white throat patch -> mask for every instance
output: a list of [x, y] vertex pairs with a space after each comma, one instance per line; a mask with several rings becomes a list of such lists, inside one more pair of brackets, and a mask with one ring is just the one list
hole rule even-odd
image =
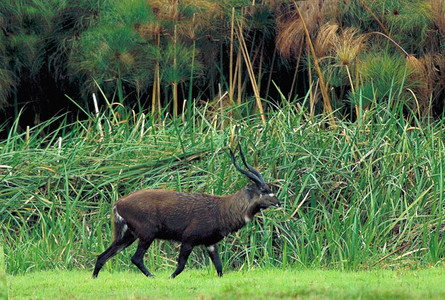
[[247, 223], [251, 221], [252, 219], [248, 217], [250, 216], [246, 215], [244, 217], [245, 222]]
[[267, 194], [271, 197], [275, 197], [275, 194], [273, 193]]

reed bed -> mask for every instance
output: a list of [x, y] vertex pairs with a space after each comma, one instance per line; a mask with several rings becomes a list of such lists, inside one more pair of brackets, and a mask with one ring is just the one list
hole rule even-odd
[[[332, 115], [312, 117], [306, 109], [309, 93], [305, 98], [296, 100], [281, 99], [280, 107], [266, 110], [265, 122], [249, 109], [250, 103], [214, 111], [208, 106], [189, 105], [186, 119], [139, 114], [118, 106], [126, 112], [118, 115], [111, 105], [91, 115], [87, 120], [68, 123], [63, 115], [21, 133], [16, 126], [11, 127], [7, 138], [0, 142], [0, 239], [4, 247], [6, 270], [11, 274], [50, 269], [92, 269], [96, 257], [112, 240], [110, 213], [112, 204], [123, 195], [144, 188], [159, 188], [215, 194], [233, 193], [248, 182], [230, 163], [228, 147], [240, 141], [252, 165], [260, 170], [283, 203], [282, 208], [265, 210], [242, 230], [224, 239], [219, 245], [224, 269], [242, 269], [258, 266], [347, 269], [351, 270], [443, 264], [445, 246], [444, 233], [444, 155], [445, 125], [443, 121], [423, 123], [412, 113], [408, 118], [400, 106], [387, 107], [377, 104], [366, 110], [359, 109], [359, 119], [354, 122], [337, 119]], [[157, 240], [145, 256], [146, 266], [153, 271], [174, 267], [179, 244]], [[134, 244], [104, 267], [110, 271], [127, 268], [135, 248]], [[199, 267], [211, 264], [204, 252], [196, 248], [188, 261], [188, 267]], [[396, 98], [398, 93], [390, 93], [390, 97]]]

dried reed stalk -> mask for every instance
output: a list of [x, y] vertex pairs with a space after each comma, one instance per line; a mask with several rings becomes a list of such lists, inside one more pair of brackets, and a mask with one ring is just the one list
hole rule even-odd
[[159, 68], [157, 61], [155, 64], [155, 75], [153, 81], [152, 98], [152, 104], [151, 113], [153, 117], [154, 115], [156, 110], [156, 106], [157, 98], [156, 100], [157, 93], [156, 89], [157, 87], [157, 75], [159, 72], [158, 68]]
[[383, 24], [378, 18], [371, 10], [366, 4], [363, 0], [359, 0], [360, 4], [367, 10], [376, 21], [387, 36], [390, 36], [390, 34], [389, 32]]
[[266, 119], [265, 117], [263, 108], [258, 87], [249, 54], [245, 41], [242, 30], [241, 24], [239, 22], [238, 24], [238, 32], [237, 30], [238, 37], [240, 44], [241, 51], [243, 55], [246, 66], [255, 96], [257, 106], [260, 112], [261, 119], [264, 125], [266, 123]]
[[[155, 66], [153, 85], [152, 98], [152, 116], [155, 116], [156, 112], [156, 106], [158, 109], [158, 117], [160, 117], [162, 108], [161, 109], [160, 92], [160, 72], [159, 59], [156, 59]], [[157, 32], [157, 44], [158, 50], [160, 47], [160, 32]]]
[[395, 45], [398, 50], [402, 52], [405, 56], [409, 56], [409, 53], [405, 50], [395, 41], [387, 35], [380, 32], [371, 32], [364, 35], [367, 37], [374, 34], [383, 36], [384, 37], [390, 41], [391, 43]]
[[314, 47], [311, 41], [310, 35], [305, 24], [305, 22], [302, 15], [300, 10], [296, 2], [294, 1], [297, 12], [301, 20], [302, 25], [304, 29], [306, 36], [307, 43], [310, 49], [312, 55], [314, 59], [314, 63], [319, 77], [320, 87], [323, 100], [324, 108], [325, 112], [329, 113], [329, 117], [331, 124], [331, 125], [335, 125], [335, 123], [332, 112], [333, 112], [332, 108], [327, 91], [326, 85], [324, 79], [323, 80], [323, 75], [319, 66], [317, 56], [316, 56]]
[[241, 52], [238, 52], [237, 59], [238, 73], [237, 71], [238, 77], [238, 83], [237, 81], [238, 91], [237, 104], [240, 105], [241, 105], [242, 101], [241, 100], [243, 90], [242, 79], [242, 65]]
[[[178, 83], [175, 81], [173, 81], [173, 116], [176, 117], [177, 117], [178, 109]], [[175, 25], [174, 30], [174, 57], [173, 61], [174, 67], [175, 73], [177, 69], [177, 44], [177, 25]]]
[[233, 60], [233, 52], [234, 32], [234, 19], [235, 9], [236, 8], [232, 7], [231, 24], [230, 43], [229, 63], [229, 97], [231, 101], [233, 101], [234, 89]]

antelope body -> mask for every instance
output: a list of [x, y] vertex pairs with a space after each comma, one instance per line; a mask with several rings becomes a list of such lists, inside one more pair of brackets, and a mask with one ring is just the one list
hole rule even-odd
[[280, 202], [271, 191], [258, 171], [246, 163], [240, 147], [241, 157], [248, 171], [240, 168], [235, 159], [232, 150], [230, 150], [232, 161], [236, 168], [253, 181], [235, 194], [224, 196], [216, 196], [193, 193], [182, 193], [174, 191], [160, 190], [141, 190], [128, 195], [116, 201], [113, 207], [114, 227], [114, 240], [108, 249], [99, 255], [92, 275], [96, 278], [100, 270], [107, 261], [119, 252], [130, 245], [139, 238], [138, 248], [130, 260], [147, 276], [153, 276], [143, 264], [143, 256], [154, 239], [174, 240], [180, 242], [181, 246], [177, 268], [171, 276], [173, 278], [181, 273], [193, 248], [198, 245], [204, 245], [216, 269], [218, 276], [222, 276], [222, 265], [218, 253], [217, 243], [230, 233], [238, 230], [251, 220], [257, 212], [272, 205], [279, 206]]

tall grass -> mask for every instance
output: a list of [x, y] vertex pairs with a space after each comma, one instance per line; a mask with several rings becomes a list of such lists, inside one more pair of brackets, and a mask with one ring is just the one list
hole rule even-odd
[[[7, 272], [16, 273], [47, 269], [91, 269], [97, 255], [111, 243], [110, 212], [112, 203], [121, 196], [141, 188], [159, 188], [216, 194], [231, 194], [247, 184], [247, 179], [234, 169], [227, 154], [227, 147], [238, 139], [248, 151], [248, 160], [263, 173], [283, 203], [282, 209], [264, 211], [241, 231], [226, 238], [219, 244], [224, 268], [244, 269], [254, 266], [299, 267], [323, 267], [355, 270], [364, 268], [438, 264], [444, 259], [444, 155], [445, 126], [443, 122], [424, 124], [413, 117], [406, 119], [402, 107], [392, 106], [391, 110], [379, 105], [368, 111], [361, 111], [359, 120], [353, 123], [339, 119], [331, 126], [330, 117], [311, 117], [305, 110], [308, 95], [301, 101], [289, 101], [283, 97], [281, 106], [270, 112], [264, 125], [258, 115], [247, 113], [248, 117], [240, 117], [251, 104], [224, 110], [224, 116], [205, 107], [189, 106], [191, 117], [184, 120], [163, 118], [161, 122], [143, 114], [124, 113], [127, 119], [118, 119], [111, 106], [86, 120], [69, 124], [63, 119], [54, 119], [22, 133], [13, 125], [7, 139], [0, 142], [0, 220]], [[154, 270], [174, 267], [178, 244], [156, 240], [145, 257], [148, 268]], [[130, 264], [130, 255], [136, 250], [132, 245], [105, 267], [110, 270], [116, 270]], [[211, 265], [203, 250], [194, 249], [188, 266]], [[62, 125], [48, 133], [49, 126], [56, 121]]]

